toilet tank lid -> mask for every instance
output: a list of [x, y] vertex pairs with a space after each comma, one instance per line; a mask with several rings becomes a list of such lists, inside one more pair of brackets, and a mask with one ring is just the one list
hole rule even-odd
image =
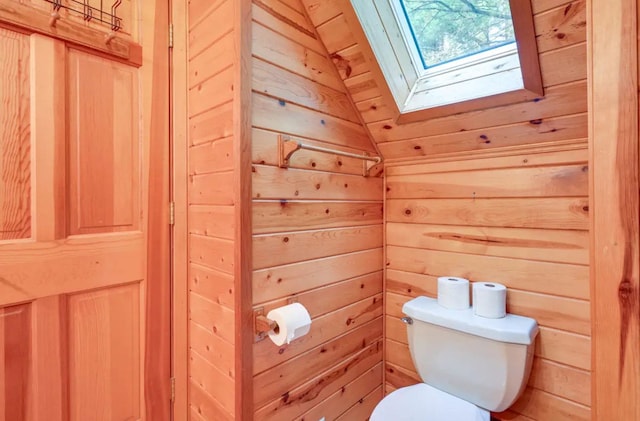
[[452, 310], [440, 306], [435, 299], [427, 297], [418, 297], [405, 303], [403, 307], [403, 313], [414, 319], [432, 324], [501, 342], [529, 345], [534, 341], [538, 331], [537, 322], [533, 319], [526, 317], [508, 314], [504, 318], [492, 319], [476, 316], [471, 308], [464, 310]]

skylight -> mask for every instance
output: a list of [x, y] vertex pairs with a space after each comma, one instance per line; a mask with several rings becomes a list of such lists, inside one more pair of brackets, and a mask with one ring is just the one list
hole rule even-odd
[[[421, 110], [430, 110], [427, 116], [434, 116], [532, 99], [543, 94], [530, 1], [523, 0], [350, 0], [354, 10], [398, 109], [399, 119]], [[484, 102], [477, 101], [486, 98]]]

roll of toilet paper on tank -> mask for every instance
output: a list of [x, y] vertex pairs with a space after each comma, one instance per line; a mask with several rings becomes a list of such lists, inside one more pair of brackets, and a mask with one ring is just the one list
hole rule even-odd
[[290, 342], [303, 336], [309, 332], [311, 324], [311, 319], [308, 311], [301, 303], [293, 303], [286, 306], [280, 307], [270, 311], [266, 316], [277, 323], [277, 327], [269, 333], [269, 337], [278, 347], [285, 343], [289, 344]]
[[467, 279], [456, 277], [438, 277], [438, 285], [437, 298], [438, 304], [447, 309], [460, 310], [468, 309], [470, 305], [469, 302], [469, 282]]
[[497, 319], [498, 318], [502, 318], [506, 316], [506, 295], [507, 289], [503, 284], [488, 282], [473, 282], [473, 304], [474, 314], [481, 317]]

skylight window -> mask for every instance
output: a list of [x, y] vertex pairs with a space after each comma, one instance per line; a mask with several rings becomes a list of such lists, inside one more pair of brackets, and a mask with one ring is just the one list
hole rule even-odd
[[[397, 106], [401, 118], [420, 110], [431, 110], [426, 117], [452, 113], [451, 106], [455, 106], [453, 113], [530, 99], [543, 94], [530, 3], [526, 0], [350, 0]], [[425, 118], [424, 113], [414, 119]]]

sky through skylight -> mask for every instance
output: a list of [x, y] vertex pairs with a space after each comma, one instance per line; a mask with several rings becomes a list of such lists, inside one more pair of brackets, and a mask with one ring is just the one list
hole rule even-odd
[[424, 67], [428, 68], [515, 42], [515, 38], [509, 3], [509, 0], [399, 0], [412, 32], [411, 37], [416, 42]]

